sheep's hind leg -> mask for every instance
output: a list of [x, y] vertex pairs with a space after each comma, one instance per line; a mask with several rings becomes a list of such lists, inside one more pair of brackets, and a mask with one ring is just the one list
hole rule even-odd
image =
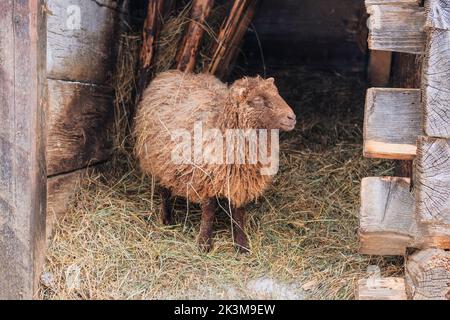
[[245, 253], [249, 252], [249, 248], [248, 241], [245, 231], [245, 208], [240, 208], [232, 207], [232, 222], [234, 239], [237, 250], [241, 253]]
[[165, 225], [173, 225], [174, 221], [173, 220], [173, 204], [170, 190], [162, 187], [161, 192], [161, 196], [162, 200], [161, 205], [161, 213], [162, 223]]
[[212, 243], [213, 225], [216, 207], [217, 203], [215, 198], [211, 198], [201, 203], [202, 212], [200, 230], [198, 239], [198, 243], [200, 250], [204, 251], [208, 251], [212, 248]]

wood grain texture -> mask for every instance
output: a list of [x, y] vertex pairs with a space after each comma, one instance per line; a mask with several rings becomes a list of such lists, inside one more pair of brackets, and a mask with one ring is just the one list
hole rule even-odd
[[415, 210], [415, 201], [413, 193], [410, 190], [410, 179], [394, 177], [370, 177], [362, 179], [361, 192], [360, 225], [359, 231], [360, 245], [360, 252], [364, 254], [377, 255], [404, 255], [407, 248], [437, 248], [450, 249], [450, 229], [424, 224], [416, 219]]
[[[421, 55], [393, 52], [392, 76], [391, 80], [392, 82], [392, 86], [398, 88], [410, 88], [417, 89], [421, 88], [422, 68], [422, 61], [423, 59]], [[397, 160], [395, 163], [394, 175], [400, 177], [407, 177], [412, 178], [413, 168], [412, 160]]]
[[409, 299], [414, 300], [450, 300], [450, 252], [437, 249], [427, 249], [416, 253], [409, 257], [408, 258], [405, 267], [405, 275], [406, 291]]
[[427, 17], [426, 24], [427, 27], [445, 30], [450, 30], [450, 2], [447, 0], [427, 0], [425, 3], [425, 8]]
[[47, 193], [47, 208], [46, 231], [46, 238], [50, 240], [56, 221], [66, 213], [70, 199], [75, 194], [86, 171], [86, 169], [82, 169], [70, 173], [51, 177], [47, 181], [48, 188]]
[[177, 64], [177, 69], [182, 71], [191, 72], [194, 70], [195, 65], [195, 61], [200, 43], [205, 29], [205, 22], [214, 4], [214, 0], [194, 0], [192, 4], [191, 19], [184, 37], [183, 41], [176, 58]]
[[404, 255], [407, 247], [414, 243], [418, 233], [417, 226], [414, 219], [414, 198], [409, 189], [409, 179], [404, 178], [386, 177], [382, 178], [374, 177], [370, 177], [362, 179], [361, 190], [360, 225], [359, 231], [360, 245], [360, 252], [364, 254], [379, 255]]
[[49, 105], [47, 115], [48, 121], [47, 148], [47, 166], [48, 176], [72, 171], [108, 159], [111, 154], [111, 132], [113, 124], [112, 92], [107, 88], [87, 84], [54, 80], [48, 80], [49, 96]]
[[423, 221], [432, 224], [440, 224], [450, 226], [450, 140], [428, 137], [420, 137], [418, 141], [418, 152], [415, 175], [416, 191], [417, 215]]
[[2, 0], [0, 4], [0, 160], [0, 299], [32, 299], [36, 290], [44, 256], [46, 199], [46, 184], [44, 134], [45, 123], [44, 112], [46, 101], [45, 74], [46, 24], [44, 10], [44, 1]]
[[363, 279], [359, 280], [357, 285], [356, 300], [407, 300], [405, 288], [405, 282], [403, 278], [397, 277], [387, 277], [389, 278], [371, 279]]
[[210, 63], [206, 67], [204, 71], [213, 74], [223, 79], [230, 72], [230, 65], [236, 56], [239, 48], [240, 43], [246, 33], [247, 29], [253, 18], [258, 0], [234, 0], [234, 2], [228, 17], [225, 20], [222, 25], [217, 38], [217, 42], [212, 51]]
[[421, 135], [421, 91], [418, 89], [402, 89], [372, 88], [368, 90], [366, 100], [364, 126], [364, 145], [363, 152], [366, 157], [409, 160], [414, 158], [416, 154], [416, 141], [418, 136]]
[[424, 62], [422, 83], [424, 118], [424, 124], [426, 135], [437, 137], [450, 138], [450, 31], [432, 29], [428, 31], [428, 40]]
[[376, 87], [385, 87], [389, 84], [390, 80], [391, 72], [392, 56], [392, 52], [385, 51], [372, 50], [370, 53], [368, 71], [368, 79], [371, 86]]
[[425, 20], [425, 9], [417, 6], [399, 5], [370, 5], [366, 8], [370, 16], [368, 21], [369, 29], [369, 48], [373, 50], [392, 51], [419, 54], [423, 52], [425, 43], [425, 34], [424, 30]]
[[103, 84], [111, 77], [115, 58], [115, 49], [118, 42], [115, 31], [119, 28], [117, 6], [117, 1], [107, 0], [88, 1], [84, 0], [48, 0], [47, 5], [51, 13], [48, 17], [48, 38], [47, 67], [48, 77], [52, 79], [79, 81], [99, 84]]
[[142, 45], [139, 58], [138, 82], [136, 90], [136, 104], [140, 101], [140, 97], [149, 83], [153, 75], [152, 72], [152, 64], [155, 57], [156, 42], [160, 29], [162, 20], [164, 5], [163, 0], [148, 0], [147, 12], [143, 27], [142, 40]]

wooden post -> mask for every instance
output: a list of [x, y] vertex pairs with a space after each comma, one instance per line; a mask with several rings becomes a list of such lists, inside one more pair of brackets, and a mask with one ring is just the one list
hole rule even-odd
[[191, 22], [190, 22], [186, 32], [180, 49], [176, 58], [177, 64], [177, 69], [186, 72], [193, 72], [195, 65], [195, 60], [197, 53], [204, 31], [204, 24], [214, 4], [214, 0], [194, 0], [192, 5], [191, 18]]
[[221, 78], [224, 78], [229, 70], [230, 65], [237, 53], [239, 44], [244, 36], [252, 19], [256, 8], [257, 0], [235, 0], [229, 15], [222, 25], [221, 29], [219, 33], [217, 43], [213, 50], [212, 60], [206, 68], [205, 72], [213, 74]]
[[151, 75], [151, 69], [155, 54], [155, 43], [160, 27], [164, 0], [149, 0], [148, 5], [146, 18], [144, 22], [143, 31], [142, 48], [140, 53], [139, 70], [138, 83], [137, 87], [136, 102], [138, 103], [142, 93], [148, 85]]
[[424, 62], [423, 83], [424, 124], [426, 134], [430, 136], [446, 138], [450, 138], [450, 115], [449, 110], [450, 94], [449, 90], [450, 86], [450, 30], [429, 29], [428, 33], [428, 45], [426, 51]]
[[45, 239], [46, 191], [46, 180], [44, 132], [44, 112], [46, 101], [45, 76], [46, 54], [46, 33], [45, 0], [1, 0], [0, 5], [0, 97], [1, 101], [0, 116], [0, 283], [0, 299], [32, 299], [37, 286], [43, 258]]

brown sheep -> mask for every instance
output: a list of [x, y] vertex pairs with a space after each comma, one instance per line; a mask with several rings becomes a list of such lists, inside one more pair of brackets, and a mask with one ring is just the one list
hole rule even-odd
[[[229, 87], [213, 76], [205, 74], [190, 74], [172, 70], [158, 75], [144, 92], [136, 113], [134, 129], [135, 145], [135, 153], [143, 172], [156, 178], [162, 188], [162, 219], [164, 224], [172, 224], [172, 211], [170, 198], [174, 196], [186, 197], [189, 201], [202, 204], [202, 216], [198, 243], [203, 250], [210, 250], [212, 243], [212, 226], [218, 199], [228, 199], [232, 220], [234, 239], [240, 252], [248, 251], [249, 246], [244, 230], [244, 205], [260, 196], [271, 181], [271, 175], [261, 174], [261, 169], [266, 165], [262, 161], [250, 162], [248, 148], [244, 151], [244, 162], [238, 163], [206, 161], [201, 162], [206, 158], [195, 158], [196, 147], [194, 142], [194, 161], [189, 145], [185, 151], [189, 158], [185, 161], [175, 162], [173, 156], [175, 151], [180, 152], [180, 137], [185, 137], [179, 132], [195, 136], [195, 125], [201, 123], [203, 132], [209, 130], [213, 133], [201, 138], [201, 150], [210, 148], [210, 153], [217, 156], [208, 159], [217, 160], [224, 156], [222, 145], [215, 140], [219, 136], [224, 136], [231, 129], [276, 129], [287, 131], [294, 129], [296, 121], [295, 113], [280, 96], [272, 78], [265, 80], [259, 77], [239, 79]], [[271, 140], [267, 137], [267, 150], [271, 150]], [[237, 157], [237, 151], [233, 149], [232, 154]]]

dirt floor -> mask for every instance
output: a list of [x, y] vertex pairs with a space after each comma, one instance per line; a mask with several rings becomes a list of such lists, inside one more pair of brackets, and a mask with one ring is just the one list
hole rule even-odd
[[360, 76], [298, 67], [269, 71], [275, 78], [281, 93], [296, 111], [299, 122], [295, 131], [281, 135], [281, 167], [272, 187], [259, 201], [248, 206], [248, 233], [251, 245], [251, 255], [240, 255], [236, 253], [231, 242], [230, 220], [224, 213], [217, 216], [213, 250], [208, 254], [198, 252], [195, 239], [199, 228], [200, 210], [195, 206], [187, 206], [181, 198], [177, 203], [176, 226], [164, 227], [158, 218], [160, 201], [155, 184], [119, 160], [114, 161], [104, 171], [91, 173], [73, 199], [66, 216], [60, 220], [50, 244], [39, 294], [42, 299], [209, 299], [220, 298], [329, 299], [353, 299], [356, 280], [364, 275], [369, 264], [378, 264], [386, 277], [402, 273], [402, 262], [401, 258], [369, 257], [358, 254], [357, 232], [360, 182], [363, 177], [392, 174], [393, 163], [362, 158], [362, 120], [365, 88]]

